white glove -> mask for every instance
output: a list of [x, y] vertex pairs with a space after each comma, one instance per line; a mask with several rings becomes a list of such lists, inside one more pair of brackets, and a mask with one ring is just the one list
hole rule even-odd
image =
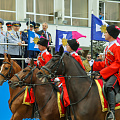
[[90, 66], [92, 66], [94, 62], [94, 60], [92, 58], [89, 62]]
[[53, 80], [56, 82], [60, 82], [60, 79], [58, 77]]
[[31, 59], [32, 58], [26, 58], [25, 61], [25, 63], [30, 63]]

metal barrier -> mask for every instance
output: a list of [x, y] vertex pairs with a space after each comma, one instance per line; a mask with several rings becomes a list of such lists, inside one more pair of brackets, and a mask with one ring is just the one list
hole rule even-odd
[[[22, 45], [22, 58], [12, 58], [10, 59], [17, 60], [21, 60], [22, 62], [22, 70], [24, 67], [24, 60], [27, 58], [24, 58], [24, 54], [23, 53], [24, 47], [23, 49], [24, 46], [28, 46], [28, 44], [22, 44], [21, 47]], [[13, 45], [18, 46], [18, 44], [14, 43], [0, 43], [0, 45]], [[48, 46], [51, 47], [51, 53], [53, 56], [53, 48], [55, 48], [55, 46], [53, 44]], [[0, 60], [3, 60], [5, 58], [0, 58]], [[37, 60], [35, 57], [34, 60]]]

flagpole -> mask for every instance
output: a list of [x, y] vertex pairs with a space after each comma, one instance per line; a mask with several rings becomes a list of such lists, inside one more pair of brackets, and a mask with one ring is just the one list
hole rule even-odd
[[[93, 59], [93, 41], [92, 43], [93, 40], [91, 38], [91, 59]], [[91, 73], [93, 73], [93, 66], [91, 66]], [[91, 28], [92, 26], [92, 15], [91, 16]], [[91, 78], [93, 81], [93, 76], [91, 74]], [[93, 14], [93, 8], [92, 10], [92, 14]]]

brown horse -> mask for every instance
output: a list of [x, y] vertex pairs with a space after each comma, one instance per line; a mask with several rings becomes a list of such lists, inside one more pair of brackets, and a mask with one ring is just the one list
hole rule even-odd
[[[9, 103], [11, 110], [13, 114], [11, 118], [11, 120], [22, 120], [24, 118], [31, 118], [32, 114], [32, 106], [28, 106], [21, 103], [23, 103], [24, 93], [24, 87], [15, 89], [15, 90], [9, 87], [10, 95]], [[8, 58], [5, 54], [4, 57], [3, 64], [1, 65], [0, 76], [0, 85], [4, 84], [2, 83], [9, 79], [16, 73], [17, 73], [22, 70], [20, 66], [13, 60], [12, 61], [9, 55]], [[17, 96], [15, 100], [14, 98], [19, 92], [23, 91], [18, 97]], [[13, 101], [13, 102], [10, 101], [14, 100]]]
[[[102, 108], [98, 91], [97, 86], [95, 82], [90, 80], [90, 79], [80, 65], [70, 54], [66, 53], [60, 53], [62, 54], [53, 57], [46, 65], [41, 68], [37, 74], [39, 78], [45, 75], [45, 77], [51, 77], [49, 76], [56, 77], [59, 75], [63, 75], [66, 79], [66, 85], [71, 103], [70, 107], [71, 112], [71, 116], [73, 120], [105, 120], [106, 116], [106, 112], [102, 112]], [[116, 118], [116, 120], [120, 120], [120, 110], [116, 110], [115, 114]]]
[[33, 86], [33, 87], [35, 90], [35, 95], [36, 101], [38, 105], [38, 110], [41, 117], [40, 119], [45, 120], [65, 120], [65, 118], [60, 118], [57, 102], [57, 98], [54, 90], [51, 84], [42, 84], [42, 82], [41, 81], [37, 79], [36, 74], [37, 73], [39, 69], [34, 66], [34, 65], [30, 67], [30, 66], [27, 67], [18, 73], [13, 76], [9, 81], [9, 85], [14, 88], [14, 87], [18, 87], [20, 81], [21, 85], [29, 85]]

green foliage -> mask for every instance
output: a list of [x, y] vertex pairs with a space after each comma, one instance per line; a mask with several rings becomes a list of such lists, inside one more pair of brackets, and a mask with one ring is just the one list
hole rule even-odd
[[103, 53], [106, 46], [105, 43], [107, 42], [103, 41], [93, 41], [93, 48], [92, 46], [93, 50], [93, 57], [95, 60], [96, 57], [94, 56], [98, 53]]

